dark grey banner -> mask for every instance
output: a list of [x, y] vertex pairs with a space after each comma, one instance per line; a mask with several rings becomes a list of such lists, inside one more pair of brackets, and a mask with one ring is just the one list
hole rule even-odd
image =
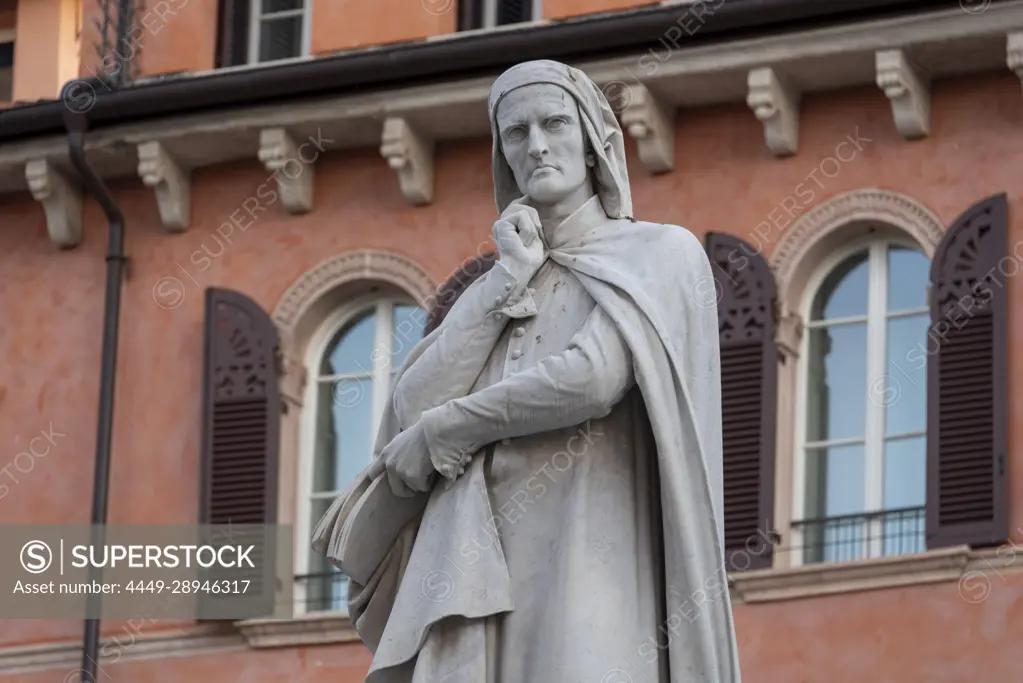
[[114, 619], [149, 618], [232, 620], [265, 617], [290, 618], [293, 611], [292, 527], [252, 525], [109, 525], [103, 528], [84, 525], [0, 525], [0, 568], [0, 618], [91, 618]]

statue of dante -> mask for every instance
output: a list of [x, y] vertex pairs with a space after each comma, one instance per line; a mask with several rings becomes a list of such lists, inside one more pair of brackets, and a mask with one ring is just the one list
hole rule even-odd
[[[350, 537], [361, 534], [384, 546], [371, 565], [351, 577], [349, 614], [374, 656], [367, 683], [741, 683], [724, 562], [721, 408], [717, 314], [710, 263], [699, 241], [684, 228], [634, 220], [621, 130], [603, 93], [583, 72], [554, 61], [534, 61], [514, 66], [496, 80], [489, 98], [495, 191], [500, 218], [492, 228], [500, 261], [464, 291], [441, 324], [414, 348], [398, 373], [369, 475], [392, 501], [356, 520]], [[337, 521], [337, 509], [322, 521], [313, 546], [328, 553], [322, 538]], [[346, 572], [357, 564], [334, 558]]]

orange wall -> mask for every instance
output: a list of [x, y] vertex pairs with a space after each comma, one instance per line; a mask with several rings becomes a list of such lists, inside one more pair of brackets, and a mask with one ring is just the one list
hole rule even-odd
[[432, 36], [455, 32], [457, 23], [457, 0], [376, 0], [369, 2], [362, 0], [311, 0], [312, 5], [311, 53], [319, 55], [371, 45], [418, 40]]
[[[153, 194], [134, 178], [113, 186], [127, 219], [132, 273], [123, 291], [110, 509], [110, 523], [186, 523], [196, 520], [203, 288], [216, 285], [241, 290], [270, 310], [298, 276], [330, 255], [358, 248], [387, 249], [418, 261], [437, 282], [443, 279], [488, 236], [494, 218], [488, 140], [443, 144], [438, 148], [435, 200], [431, 206], [413, 209], [402, 200], [396, 177], [375, 149], [326, 154], [316, 168], [316, 211], [300, 217], [286, 215], [280, 206], [271, 207], [202, 272], [188, 259], [195, 250], [219, 248], [211, 235], [269, 175], [256, 161], [199, 170], [193, 175], [191, 229], [178, 236], [162, 232]], [[909, 143], [896, 133], [887, 99], [874, 87], [804, 98], [799, 155], [775, 159], [764, 146], [762, 127], [743, 104], [686, 112], [678, 118], [676, 172], [649, 176], [629, 148], [636, 214], [644, 219], [682, 224], [700, 236], [713, 229], [753, 239], [752, 232], [848, 135], [859, 132], [864, 150], [823, 182], [808, 209], [841, 192], [870, 186], [898, 190], [929, 206], [947, 224], [976, 200], [1005, 190], [1010, 202], [1010, 244], [1023, 240], [1023, 186], [1019, 182], [1019, 159], [1023, 158], [1023, 106], [1018, 79], [1007, 74], [937, 84], [933, 93], [931, 138]], [[7, 317], [0, 333], [0, 431], [6, 437], [0, 468], [50, 425], [64, 437], [0, 501], [5, 523], [87, 522], [94, 451], [104, 275], [105, 223], [96, 204], [87, 203], [83, 246], [63, 253], [54, 249], [46, 237], [42, 208], [27, 196], [0, 198], [0, 224], [19, 227], [0, 231], [0, 308]], [[746, 683], [818, 683], [823, 670], [836, 682], [909, 680], [936, 683], [972, 680], [966, 668], [1017, 680], [1014, 644], [1023, 639], [1023, 579], [1005, 578], [982, 606], [961, 601], [954, 583], [735, 608]], [[331, 646], [181, 658], [168, 662], [121, 662], [124, 680], [243, 680], [247, 683], [359, 681], [368, 660], [356, 648]], [[1023, 522], [1023, 403], [1015, 389], [1023, 384], [1023, 327], [1021, 278], [1009, 279], [1010, 509], [1013, 530]], [[0, 643], [80, 638], [80, 622], [0, 622]], [[186, 293], [179, 307], [167, 311], [153, 302], [154, 285], [170, 276], [181, 281]], [[50, 683], [54, 672], [0, 678], [21, 683]]]
[[[972, 683], [976, 681], [1002, 681], [1015, 683], [1019, 678], [1018, 650], [1023, 629], [1023, 576], [1017, 574], [999, 579], [992, 571], [992, 592], [984, 603], [969, 604], [960, 596], [954, 583], [923, 586], [734, 608], [743, 683], [916, 683]], [[370, 662], [369, 653], [359, 644], [200, 654], [172, 660], [123, 661], [104, 666], [100, 680], [154, 683], [276, 683], [361, 683]], [[2, 678], [20, 683], [58, 683], [67, 674], [70, 667]]]
[[109, 73], [114, 69], [114, 50], [123, 57], [135, 60], [140, 77], [184, 71], [202, 71], [214, 68], [217, 33], [217, 0], [147, 0], [140, 4], [133, 32], [123, 44], [112, 45], [106, 65], [101, 61], [94, 46], [101, 43], [101, 34], [96, 24], [103, 16], [99, 0], [82, 0], [84, 16], [82, 31], [80, 76], [87, 77]]
[[185, 71], [202, 71], [214, 68], [217, 33], [218, 0], [147, 0], [137, 20], [137, 45], [141, 55], [140, 69], [145, 76]]
[[542, 11], [544, 19], [562, 19], [574, 16], [594, 13], [625, 10], [658, 3], [639, 0], [542, 0]]
[[[319, 55], [373, 45], [416, 40], [455, 32], [457, 19], [456, 0], [307, 0], [311, 3], [310, 48], [312, 54]], [[123, 55], [138, 55], [140, 75], [148, 76], [183, 71], [202, 71], [214, 68], [217, 37], [217, 0], [146, 0], [145, 9], [140, 12], [133, 40], [118, 48]], [[83, 47], [80, 72], [83, 77], [101, 72], [99, 60], [92, 46], [101, 38], [93, 19], [101, 17], [99, 0], [84, 0]]]
[[14, 101], [32, 101], [57, 98], [64, 83], [74, 78], [78, 67], [78, 50], [77, 35], [80, 15], [77, 0], [22, 0], [17, 9], [14, 63], [13, 96]]

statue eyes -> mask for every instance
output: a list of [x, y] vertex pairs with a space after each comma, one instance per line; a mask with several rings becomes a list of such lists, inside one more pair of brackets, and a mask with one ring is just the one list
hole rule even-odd
[[[505, 130], [503, 134], [504, 138], [509, 142], [520, 142], [526, 139], [529, 134], [527, 126], [515, 126]], [[568, 118], [557, 116], [546, 120], [543, 127], [549, 132], [561, 132], [569, 125], [570, 121]]]

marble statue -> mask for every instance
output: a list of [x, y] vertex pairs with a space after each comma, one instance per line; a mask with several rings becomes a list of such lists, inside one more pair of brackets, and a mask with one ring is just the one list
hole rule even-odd
[[[633, 218], [622, 131], [603, 93], [582, 71], [546, 59], [517, 65], [496, 79], [489, 99], [495, 192], [500, 218], [492, 227], [499, 263], [467, 288], [439, 327], [417, 344], [399, 371], [378, 438], [374, 464], [320, 525], [314, 545], [352, 573], [349, 608], [353, 622], [374, 655], [368, 683], [741, 683], [723, 552], [723, 488], [718, 325], [710, 263], [698, 239], [679, 226], [643, 222]], [[334, 553], [324, 539], [334, 533]]]

